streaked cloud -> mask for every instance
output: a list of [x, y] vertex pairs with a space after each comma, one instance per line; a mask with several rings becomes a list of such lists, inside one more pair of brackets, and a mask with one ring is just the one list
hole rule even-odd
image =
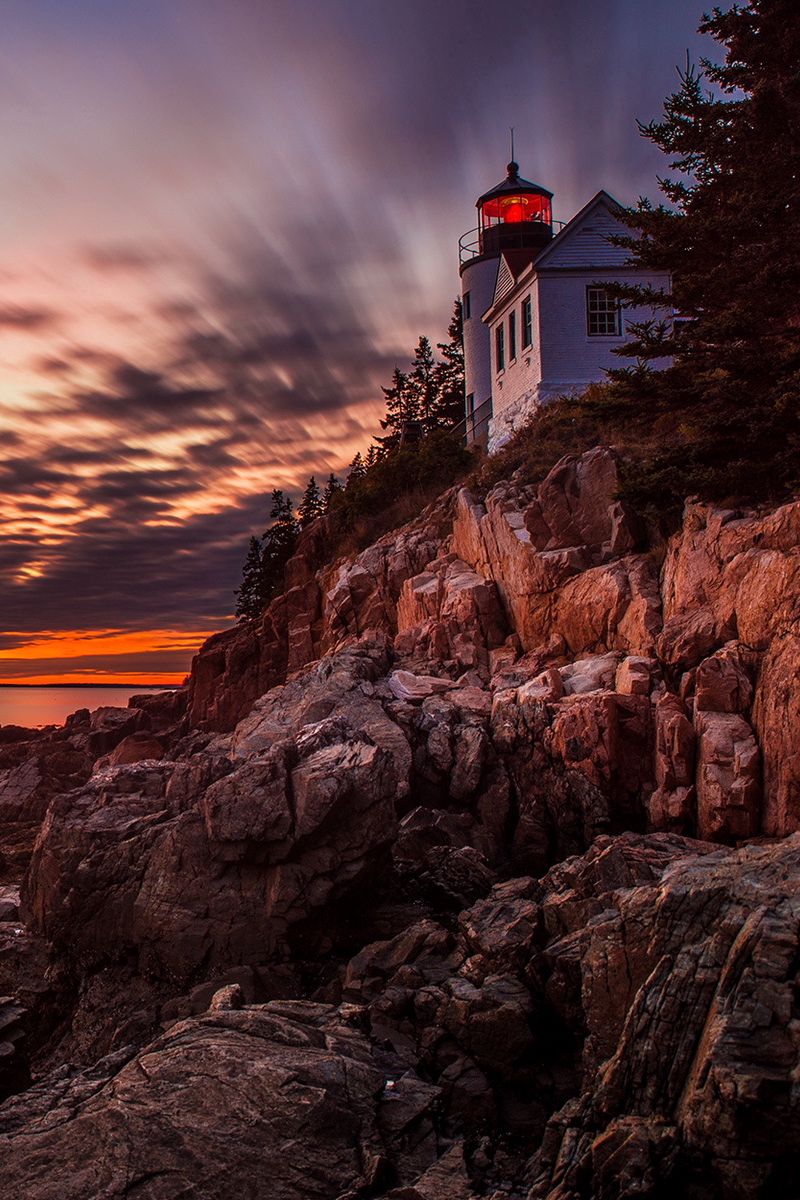
[[[273, 486], [297, 493], [309, 474], [340, 470], [378, 427], [382, 385], [422, 332], [443, 337], [458, 284], [455, 241], [474, 219], [474, 197], [504, 173], [508, 125], [515, 124], [522, 171], [554, 189], [558, 216], [571, 214], [601, 185], [626, 200], [653, 189], [659, 156], [636, 133], [634, 119], [656, 113], [700, 16], [696, 0], [676, 0], [668, 9], [619, 0], [588, 6], [581, 0], [486, 5], [470, 0], [409, 0], [390, 6], [367, 0], [178, 0], [96, 5], [92, 0], [43, 0], [5, 12], [0, 67], [5, 142], [0, 176], [0, 629], [48, 636], [0, 652], [0, 679], [34, 661], [58, 674], [70, 670], [60, 638], [90, 631], [79, 669], [184, 673], [192, 646], [161, 639], [164, 629], [194, 639], [228, 621], [248, 535], [264, 527]], [[135, 640], [113, 650], [103, 640], [113, 628]]]

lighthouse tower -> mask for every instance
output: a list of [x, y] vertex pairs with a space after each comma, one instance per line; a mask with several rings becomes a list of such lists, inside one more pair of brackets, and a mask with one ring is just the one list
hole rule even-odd
[[527, 265], [553, 237], [551, 192], [520, 177], [518, 164], [513, 161], [508, 164], [506, 179], [477, 199], [478, 227], [463, 235], [459, 242], [462, 303], [464, 331], [466, 414], [467, 440], [485, 442], [492, 410], [492, 387], [490, 331], [480, 318], [492, 303], [501, 254], [507, 253]]

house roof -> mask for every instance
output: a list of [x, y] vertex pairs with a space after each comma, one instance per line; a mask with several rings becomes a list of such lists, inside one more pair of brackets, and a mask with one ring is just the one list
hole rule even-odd
[[602, 206], [614, 215], [620, 214], [624, 210], [623, 205], [602, 188], [588, 202], [560, 231], [540, 252], [536, 259], [536, 268], [546, 265], [547, 260], [562, 247], [565, 241], [569, 239], [585, 218], [595, 209]]
[[527, 267], [532, 264], [540, 252], [540, 248], [535, 248], [507, 250], [502, 252], [502, 257], [506, 262], [515, 283]]

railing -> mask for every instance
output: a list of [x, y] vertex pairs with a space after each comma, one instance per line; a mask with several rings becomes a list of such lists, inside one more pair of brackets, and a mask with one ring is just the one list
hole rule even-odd
[[488, 441], [489, 422], [493, 414], [492, 405], [492, 398], [490, 397], [475, 409], [453, 428], [453, 432], [460, 436], [466, 445], [481, 444], [486, 448]]
[[[565, 222], [554, 220], [550, 222], [525, 222], [525, 228], [521, 228], [517, 231], [512, 223], [507, 223], [502, 226], [502, 250], [509, 249], [522, 249], [531, 247], [531, 237], [530, 224], [549, 224], [552, 228], [554, 236], [564, 228]], [[478, 227], [466, 232], [459, 240], [459, 260], [461, 265], [483, 254], [483, 231]], [[496, 230], [499, 226], [492, 226], [491, 230]]]

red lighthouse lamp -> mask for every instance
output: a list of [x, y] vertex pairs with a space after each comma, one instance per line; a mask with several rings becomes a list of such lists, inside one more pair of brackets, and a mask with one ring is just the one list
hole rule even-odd
[[490, 254], [509, 249], [535, 248], [546, 244], [552, 236], [552, 193], [543, 188], [520, 177], [518, 164], [512, 161], [508, 165], [506, 179], [478, 199], [480, 254]]

